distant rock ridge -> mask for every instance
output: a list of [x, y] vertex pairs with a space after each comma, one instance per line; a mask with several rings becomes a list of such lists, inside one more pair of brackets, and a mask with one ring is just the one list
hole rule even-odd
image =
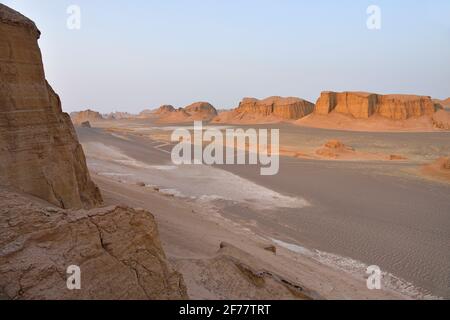
[[12, 186], [20, 190], [31, 194], [64, 208], [96, 206], [102, 202], [100, 191], [90, 178], [82, 148], [78, 141], [74, 128], [68, 115], [62, 112], [60, 99], [46, 81], [40, 50], [37, 43], [40, 33], [33, 22], [10, 8], [0, 4], [0, 104], [2, 109], [0, 113], [0, 185]]
[[158, 122], [171, 123], [183, 123], [197, 121], [210, 121], [218, 115], [218, 113], [214, 106], [207, 102], [197, 102], [182, 108], [177, 109], [171, 105], [164, 105], [160, 107], [156, 110], [145, 110], [140, 113], [139, 118], [156, 118]]
[[336, 112], [348, 115], [360, 119], [367, 119], [376, 114], [392, 120], [405, 120], [413, 117], [432, 116], [436, 111], [440, 109], [439, 105], [432, 101], [431, 97], [411, 95], [384, 95], [362, 92], [344, 92], [340, 93], [334, 92], [323, 92], [317, 102], [315, 112], [317, 114], [326, 115], [332, 112]]
[[169, 113], [177, 111], [176, 110], [176, 108], [174, 106], [170, 105], [163, 105], [155, 111], [152, 113], [156, 114], [161, 115]]

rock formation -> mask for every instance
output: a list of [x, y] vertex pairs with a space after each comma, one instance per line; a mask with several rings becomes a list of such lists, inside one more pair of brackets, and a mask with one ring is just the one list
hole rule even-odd
[[263, 100], [260, 100], [252, 98], [244, 98], [236, 110], [237, 113], [241, 113], [258, 114], [264, 116], [273, 116], [289, 120], [294, 120], [299, 119], [313, 112], [314, 108], [314, 104], [302, 99], [293, 97], [286, 98], [278, 97], [270, 97]]
[[196, 121], [210, 121], [219, 114], [217, 111], [210, 103], [204, 102], [196, 102], [184, 108], [177, 109], [171, 105], [164, 105], [156, 110], [145, 110], [140, 113], [140, 118], [156, 118], [159, 122], [166, 123], [184, 123]]
[[129, 119], [135, 117], [131, 114], [126, 112], [112, 112], [114, 113], [110, 113], [103, 116], [104, 119], [109, 120], [118, 120]]
[[316, 150], [316, 154], [322, 157], [334, 159], [337, 159], [348, 153], [354, 153], [355, 150], [353, 148], [346, 145], [340, 141], [338, 140], [329, 140], [323, 147], [323, 148]]
[[233, 123], [258, 122], [290, 120], [298, 120], [310, 114], [314, 111], [314, 104], [302, 99], [293, 97], [286, 98], [280, 97], [270, 97], [263, 100], [259, 100], [254, 98], [245, 98], [240, 102], [239, 107], [229, 112], [221, 113], [213, 122]]
[[91, 125], [89, 121], [84, 121], [86, 122], [81, 123], [81, 127], [86, 128], [91, 128]]
[[[71, 211], [52, 207], [35, 198], [0, 187], [0, 201], [3, 205], [0, 209], [0, 290], [7, 299], [135, 299], [187, 299], [187, 294], [182, 276], [168, 265], [159, 238], [158, 230], [154, 218], [149, 212], [125, 207], [112, 207], [90, 210]], [[67, 268], [73, 265], [80, 267], [81, 275], [81, 290], [67, 290]]]
[[[154, 217], [147, 211], [119, 206], [86, 210], [78, 208], [96, 205], [102, 201], [99, 190], [91, 180], [86, 165], [85, 158], [69, 116], [61, 111], [61, 105], [58, 97], [46, 82], [37, 40], [40, 34], [33, 22], [11, 9], [0, 4], [0, 123], [0, 260], [0, 299], [188, 299], [182, 276], [170, 267], [163, 251]], [[80, 290], [69, 290], [68, 286], [71, 266], [80, 268]]]
[[376, 114], [392, 120], [404, 120], [415, 117], [427, 116], [431, 117], [440, 108], [430, 97], [409, 95], [382, 95], [370, 93], [358, 92], [345, 92], [341, 93], [331, 92], [323, 92], [316, 104], [315, 114], [326, 115], [334, 111], [340, 113], [348, 115], [360, 119], [367, 119]]
[[163, 105], [155, 111], [153, 113], [155, 114], [162, 115], [177, 111], [176, 110], [175, 107], [174, 107], [171, 105]]
[[189, 116], [198, 120], [210, 121], [211, 120], [218, 115], [217, 111], [210, 103], [206, 102], [196, 102], [184, 108], [184, 110]]
[[439, 110], [434, 114], [432, 119], [433, 121], [434, 126], [441, 129], [450, 130], [450, 109], [449, 111], [445, 110]]
[[76, 125], [79, 125], [84, 122], [88, 121], [92, 123], [98, 122], [104, 120], [103, 116], [98, 112], [89, 109], [87, 110], [78, 112], [74, 112], [70, 114], [73, 123]]
[[91, 180], [86, 164], [85, 157], [69, 116], [62, 112], [60, 99], [46, 81], [39, 47], [37, 41], [41, 34], [33, 22], [12, 9], [0, 4], [0, 152], [0, 185], [9, 185], [65, 208], [74, 207], [86, 207], [98, 205], [102, 200], [99, 190]]
[[223, 242], [220, 245], [220, 249], [215, 256], [209, 259], [202, 259], [198, 260], [192, 259], [180, 259], [175, 262], [178, 268], [185, 273], [189, 273], [191, 285], [202, 288], [203, 293], [213, 299], [220, 299], [243, 300], [249, 299], [256, 300], [265, 300], [269, 299], [282, 300], [307, 300], [322, 299], [321, 295], [306, 287], [294, 279], [275, 273], [272, 266], [249, 253], [227, 243]]

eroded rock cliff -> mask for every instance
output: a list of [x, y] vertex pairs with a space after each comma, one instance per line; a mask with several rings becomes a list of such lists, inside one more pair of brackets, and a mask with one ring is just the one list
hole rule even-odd
[[383, 95], [361, 92], [344, 92], [340, 93], [332, 92], [323, 92], [316, 104], [315, 114], [326, 115], [334, 111], [339, 113], [346, 114], [359, 119], [367, 119], [373, 115], [377, 114], [383, 117], [393, 120], [406, 120], [413, 117], [432, 116], [440, 108], [430, 97], [411, 95]]
[[63, 208], [96, 206], [102, 202], [99, 190], [91, 180], [82, 148], [78, 140], [69, 116], [62, 112], [60, 99], [46, 81], [39, 47], [37, 42], [40, 33], [33, 22], [12, 9], [0, 4], [0, 172], [0, 185], [9, 185], [46, 200]]

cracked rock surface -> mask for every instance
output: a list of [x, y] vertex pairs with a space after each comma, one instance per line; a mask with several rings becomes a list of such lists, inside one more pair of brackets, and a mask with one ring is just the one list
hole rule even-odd
[[[120, 206], [76, 211], [49, 207], [48, 203], [27, 195], [18, 193], [10, 189], [0, 188], [0, 201], [3, 205], [0, 209], [0, 297], [10, 299], [187, 299], [187, 294], [182, 276], [168, 265], [160, 242], [157, 226], [153, 217], [149, 212]], [[72, 265], [80, 266], [81, 272], [81, 290], [68, 290], [66, 282], [68, 277], [67, 268]]]

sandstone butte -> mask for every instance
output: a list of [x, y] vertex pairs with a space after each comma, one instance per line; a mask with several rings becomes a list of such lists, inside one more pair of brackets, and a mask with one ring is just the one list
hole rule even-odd
[[333, 111], [351, 116], [358, 119], [367, 119], [376, 114], [391, 120], [406, 120], [410, 118], [425, 116], [431, 117], [442, 107], [433, 101], [430, 97], [411, 95], [384, 95], [361, 92], [344, 92], [340, 93], [332, 92], [323, 92], [317, 102], [315, 112], [316, 114], [327, 115]]
[[[0, 300], [5, 299], [188, 299], [187, 290], [182, 276], [169, 265], [161, 245], [155, 219], [149, 212], [125, 207], [114, 207], [83, 209], [78, 208], [95, 206], [102, 202], [101, 194], [89, 176], [83, 150], [79, 143], [69, 116], [62, 112], [60, 101], [45, 79], [40, 50], [37, 43], [40, 33], [32, 21], [0, 3], [0, 161], [0, 287]], [[82, 271], [82, 289], [70, 291], [67, 287], [67, 268], [72, 265], [78, 265]]]
[[244, 98], [236, 109], [227, 112], [223, 112], [212, 121], [217, 122], [230, 122], [228, 123], [250, 122], [254, 121], [254, 123], [268, 121], [298, 120], [310, 114], [314, 111], [314, 104], [302, 99], [294, 97], [270, 97], [262, 100], [260, 100], [253, 98]]
[[235, 111], [238, 113], [245, 113], [258, 114], [264, 116], [273, 116], [289, 120], [295, 120], [303, 117], [314, 111], [314, 104], [302, 99], [294, 97], [282, 98], [284, 97], [270, 97], [263, 100], [259, 100], [254, 98], [245, 98], [240, 102], [239, 106]]
[[104, 117], [98, 112], [89, 109], [83, 111], [75, 112], [71, 113], [70, 118], [71, 116], [72, 121], [75, 125], [79, 125], [84, 122], [88, 121], [93, 123], [104, 120]]

